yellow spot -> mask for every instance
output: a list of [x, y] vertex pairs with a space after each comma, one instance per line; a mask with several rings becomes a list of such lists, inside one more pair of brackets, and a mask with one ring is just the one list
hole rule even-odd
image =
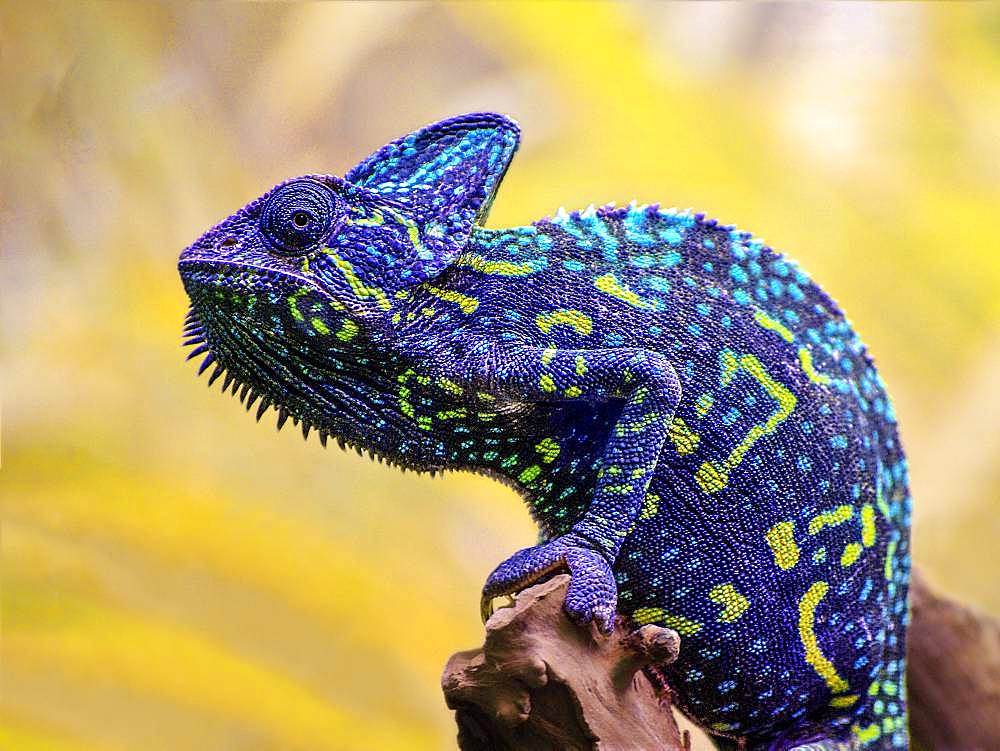
[[574, 398], [579, 396], [583, 393], [581, 389], [577, 386], [571, 386], [564, 390], [564, 395], [567, 397]]
[[585, 358], [581, 355], [577, 355], [575, 359], [575, 367], [576, 375], [583, 376], [587, 371], [587, 367]]
[[595, 285], [598, 290], [623, 301], [637, 308], [647, 310], [653, 310], [656, 305], [643, 299], [634, 292], [622, 286], [614, 275], [610, 273], [595, 279]]
[[432, 294], [446, 301], [457, 304], [464, 314], [470, 314], [476, 311], [479, 305], [479, 301], [475, 299], [454, 290], [447, 290], [427, 284], [422, 285]]
[[805, 660], [824, 680], [833, 693], [842, 693], [849, 690], [849, 686], [845, 680], [839, 676], [834, 666], [822, 653], [814, 629], [816, 608], [825, 596], [829, 588], [828, 582], [818, 581], [813, 583], [799, 602], [799, 620], [798, 624], [800, 639], [805, 651]]
[[733, 378], [738, 368], [743, 368], [760, 383], [769, 396], [777, 402], [778, 408], [764, 423], [752, 426], [745, 438], [734, 448], [723, 462], [704, 462], [696, 472], [696, 480], [706, 493], [717, 492], [727, 485], [730, 472], [741, 463], [745, 455], [761, 437], [774, 433], [778, 427], [793, 411], [797, 403], [795, 395], [783, 385], [771, 378], [761, 363], [755, 356], [748, 354], [741, 356], [738, 360], [732, 350], [724, 350], [722, 354], [723, 362], [722, 385], [726, 386]]
[[710, 393], [707, 392], [700, 395], [697, 400], [695, 406], [697, 416], [700, 418], [705, 416], [714, 404], [714, 396]]
[[862, 536], [862, 542], [865, 547], [870, 547], [874, 544], [876, 533], [874, 508], [869, 504], [865, 504], [861, 510]]
[[765, 538], [773, 553], [776, 565], [783, 570], [792, 569], [798, 562], [800, 551], [794, 537], [794, 523], [790, 521], [782, 521], [773, 526], [765, 533]]
[[390, 310], [392, 306], [384, 291], [378, 288], [365, 285], [355, 272], [351, 263], [343, 259], [331, 248], [326, 248], [323, 252], [332, 258], [336, 267], [341, 271], [355, 296], [359, 299], [374, 298], [379, 307], [385, 310]]
[[632, 620], [641, 625], [653, 623], [660, 623], [676, 631], [682, 636], [691, 636], [697, 633], [703, 628], [703, 624], [680, 616], [669, 614], [659, 608], [640, 608], [632, 613]]
[[873, 697], [878, 695], [880, 686], [880, 684], [878, 681], [874, 681], [869, 687], [867, 692], [869, 696]]
[[542, 470], [539, 465], [532, 465], [521, 472], [518, 479], [521, 483], [526, 484], [531, 482], [538, 477]]
[[564, 325], [572, 327], [579, 335], [589, 335], [592, 331], [592, 320], [589, 316], [578, 310], [561, 309], [545, 313], [539, 313], [536, 317], [536, 324], [541, 331], [546, 334], [555, 326]]
[[321, 335], [328, 335], [330, 332], [329, 328], [326, 324], [322, 319], [314, 316], [311, 320], [311, 324], [314, 329]]
[[535, 450], [541, 455], [543, 463], [550, 463], [558, 457], [561, 449], [560, 444], [551, 437], [547, 437], [542, 439], [539, 443], [535, 445]]
[[810, 535], [816, 534], [826, 526], [836, 526], [848, 520], [853, 517], [854, 511], [853, 507], [847, 504], [843, 504], [830, 511], [827, 511], [819, 514], [810, 521], [808, 531]]
[[861, 728], [856, 725], [854, 730], [856, 738], [863, 744], [869, 743], [879, 738], [881, 734], [879, 727], [877, 723], [873, 723], [865, 728]]
[[854, 564], [860, 557], [862, 551], [862, 547], [859, 543], [853, 542], [846, 545], [840, 559], [841, 566], [846, 567]]
[[399, 324], [401, 320], [401, 313], [397, 312], [393, 314], [392, 318], [392, 322], [395, 324]]
[[494, 402], [496, 399], [496, 397], [489, 393], [485, 392], [478, 392], [476, 397], [482, 401], [489, 402]]
[[812, 560], [817, 563], [820, 563], [825, 561], [827, 557], [827, 551], [824, 545], [815, 550], [812, 556]]
[[835, 707], [848, 707], [854, 705], [858, 700], [860, 698], [856, 695], [845, 695], [832, 698], [830, 702], [830, 706]]
[[718, 621], [727, 623], [737, 620], [749, 607], [750, 603], [747, 597], [737, 591], [731, 582], [715, 586], [708, 594], [708, 598], [717, 604], [723, 606], [723, 609], [717, 618]]
[[545, 392], [551, 393], [556, 391], [556, 386], [552, 378], [549, 374], [544, 374], [540, 377], [539, 386]]
[[461, 255], [456, 261], [454, 265], [468, 267], [485, 274], [511, 277], [531, 275], [540, 269], [528, 262], [518, 263], [485, 259], [481, 255]]
[[359, 329], [358, 325], [353, 321], [349, 319], [345, 319], [340, 330], [336, 334], [337, 338], [345, 342], [349, 341], [355, 337], [358, 333]]
[[800, 347], [798, 351], [799, 362], [802, 369], [810, 381], [822, 385], [830, 385], [834, 380], [829, 376], [821, 373], [816, 370], [813, 363], [811, 353], [809, 349], [805, 347]]
[[437, 385], [446, 392], [456, 396], [461, 396], [463, 393], [463, 388], [458, 384], [450, 379], [443, 377], [436, 378]]
[[689, 429], [682, 418], [676, 416], [672, 421], [669, 428], [668, 435], [672, 441], [678, 454], [685, 455], [692, 453], [695, 451], [700, 441], [700, 436]]
[[660, 498], [658, 495], [651, 493], [647, 493], [644, 499], [643, 506], [638, 518], [641, 520], [645, 520], [654, 517], [658, 512], [658, 505]]
[[893, 562], [897, 544], [895, 540], [888, 542], [884, 567], [884, 576], [887, 581], [891, 581], [893, 578]]
[[549, 347], [544, 349], [541, 356], [541, 365], [546, 366], [553, 360], [556, 355], [558, 351], [557, 348]]
[[458, 419], [465, 418], [467, 415], [467, 411], [464, 407], [451, 410], [437, 412], [437, 416], [439, 420]]
[[757, 323], [764, 328], [776, 332], [783, 339], [787, 342], [791, 343], [794, 339], [793, 333], [777, 320], [772, 318], [762, 311], [757, 309], [754, 314], [754, 318]]

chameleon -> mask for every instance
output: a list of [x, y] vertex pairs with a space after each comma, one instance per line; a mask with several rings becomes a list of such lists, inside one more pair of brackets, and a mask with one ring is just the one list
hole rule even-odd
[[519, 125], [499, 113], [471, 113], [425, 126], [382, 147], [341, 177], [315, 173], [283, 182], [216, 225], [181, 253], [178, 269], [191, 304], [183, 330], [200, 367], [260, 416], [273, 408], [279, 428], [287, 422], [396, 466], [421, 472], [464, 469], [493, 477], [517, 489], [539, 529], [539, 541], [498, 565], [481, 592], [485, 617], [496, 600], [561, 571], [571, 574], [564, 609], [580, 626], [608, 633], [616, 622], [669, 626], [683, 638], [679, 659], [650, 671], [679, 707], [724, 749], [905, 749], [908, 745], [905, 680], [910, 495], [894, 409], [868, 352], [838, 306], [797, 264], [748, 233], [693, 212], [632, 203], [558, 213], [525, 226], [493, 230], [483, 223], [520, 141]]

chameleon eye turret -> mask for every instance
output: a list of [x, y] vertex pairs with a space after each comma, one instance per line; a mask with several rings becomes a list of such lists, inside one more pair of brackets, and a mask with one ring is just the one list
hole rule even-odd
[[307, 178], [287, 183], [274, 191], [261, 212], [260, 229], [269, 246], [277, 253], [292, 255], [301, 255], [313, 250], [329, 237], [337, 222], [337, 199], [329, 187]]
[[261, 414], [268, 408], [338, 442], [417, 471], [468, 470], [499, 478], [519, 490], [540, 528], [542, 543], [515, 553], [489, 576], [482, 593], [483, 606], [561, 570], [572, 576], [564, 607], [575, 621], [608, 631], [617, 613], [637, 625], [653, 623], [677, 630], [683, 642], [676, 662], [655, 668], [682, 710], [727, 748], [788, 749], [808, 743], [817, 748], [905, 749], [908, 745], [905, 679], [910, 501], [906, 465], [890, 398], [866, 348], [835, 302], [797, 265], [753, 236], [695, 213], [635, 204], [559, 212], [526, 226], [488, 230], [482, 224], [520, 141], [518, 126], [502, 114], [474, 113], [427, 126], [383, 146], [341, 178], [316, 174], [285, 182], [207, 232], [181, 256], [180, 270], [193, 306], [185, 330], [203, 369], [213, 364]]

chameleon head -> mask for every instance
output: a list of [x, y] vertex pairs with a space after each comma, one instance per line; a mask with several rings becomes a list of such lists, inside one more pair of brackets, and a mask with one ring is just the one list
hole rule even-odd
[[282, 183], [208, 231], [180, 254], [179, 271], [192, 304], [185, 330], [194, 355], [204, 354], [201, 372], [214, 365], [209, 382], [223, 375], [249, 406], [260, 399], [259, 416], [271, 405], [280, 411], [279, 423], [288, 415], [319, 431], [388, 455], [409, 426], [387, 397], [399, 389], [394, 380], [405, 367], [393, 344], [393, 314], [411, 290], [433, 278], [460, 254], [474, 226], [485, 214], [517, 144], [517, 127], [500, 115], [475, 114], [435, 124], [390, 143], [341, 177], [311, 174]]

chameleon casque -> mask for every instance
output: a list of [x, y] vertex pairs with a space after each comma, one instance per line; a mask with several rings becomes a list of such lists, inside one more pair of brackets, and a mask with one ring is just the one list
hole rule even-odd
[[470, 470], [500, 478], [520, 491], [540, 529], [540, 542], [503, 562], [484, 584], [484, 603], [565, 569], [572, 577], [564, 608], [576, 621], [610, 631], [616, 611], [635, 624], [657, 623], [681, 633], [680, 659], [655, 671], [681, 708], [725, 748], [907, 748], [904, 676], [910, 505], [906, 466], [890, 402], [869, 355], [837, 305], [792, 262], [746, 233], [693, 213], [642, 206], [587, 208], [511, 229], [487, 229], [481, 225], [520, 140], [517, 124], [499, 114], [475, 113], [433, 124], [386, 145], [341, 177], [314, 174], [282, 183], [208, 231], [182, 253], [178, 267], [192, 304], [185, 331], [203, 365], [261, 416], [269, 407], [309, 430], [417, 471]]

